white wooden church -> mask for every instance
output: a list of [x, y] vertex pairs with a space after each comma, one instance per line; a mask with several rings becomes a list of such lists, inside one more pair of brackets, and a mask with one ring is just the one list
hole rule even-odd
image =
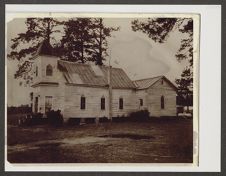
[[121, 68], [114, 68], [106, 66], [100, 66], [87, 64], [83, 64], [60, 60], [60, 59], [52, 54], [50, 49], [44, 42], [40, 47], [37, 54], [34, 59], [34, 77], [32, 86], [33, 90], [32, 111], [36, 113], [39, 112], [44, 114], [51, 110], [60, 110], [63, 116], [65, 121], [70, 118], [89, 118], [106, 117], [110, 118], [120, 116], [125, 116], [132, 112], [147, 109], [150, 113], [150, 115], [158, 117], [163, 116], [176, 116], [176, 94], [177, 88], [165, 76], [161, 76], [134, 81], [133, 82]]

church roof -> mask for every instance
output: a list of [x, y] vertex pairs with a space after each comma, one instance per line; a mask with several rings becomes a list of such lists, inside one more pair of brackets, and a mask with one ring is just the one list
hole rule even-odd
[[50, 43], [46, 40], [45, 40], [41, 42], [39, 46], [36, 54], [39, 55], [54, 55], [53, 48]]
[[159, 76], [155, 77], [149, 78], [138, 80], [132, 82], [136, 85], [137, 89], [146, 89], [152, 86], [158, 81], [161, 79], [163, 79], [167, 82], [176, 90], [177, 90], [177, 87], [169, 80], [164, 76]]
[[[64, 76], [66, 79], [67, 83], [72, 84], [80, 84], [90, 86], [108, 86], [108, 77], [109, 67], [105, 66], [92, 65], [86, 64], [75, 63], [61, 60], [58, 60], [58, 65], [59, 69], [63, 72]], [[111, 68], [111, 82], [112, 88], [137, 88], [127, 75], [121, 68]]]

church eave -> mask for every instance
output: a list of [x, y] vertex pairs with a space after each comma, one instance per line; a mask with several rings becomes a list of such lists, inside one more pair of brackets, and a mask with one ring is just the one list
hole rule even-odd
[[57, 86], [60, 84], [57, 82], [39, 82], [34, 84], [30, 87], [44, 86]]

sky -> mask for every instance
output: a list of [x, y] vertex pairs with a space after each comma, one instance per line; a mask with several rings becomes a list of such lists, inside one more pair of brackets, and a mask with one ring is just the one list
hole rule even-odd
[[[185, 61], [180, 63], [176, 59], [175, 54], [180, 46], [180, 41], [183, 37], [184, 34], [182, 34], [176, 30], [170, 33], [169, 37], [166, 42], [162, 44], [156, 43], [145, 34], [141, 32], [134, 32], [131, 28], [131, 24], [132, 18], [108, 18], [104, 20], [105, 25], [115, 27], [119, 26], [120, 30], [112, 33], [112, 37], [108, 39], [109, 46], [108, 53], [111, 53], [105, 64], [109, 63], [108, 59], [111, 58], [111, 62], [110, 62], [113, 67], [118, 67], [124, 69], [124, 70], [132, 80], [154, 77], [155, 76], [164, 75], [174, 83], [176, 78], [179, 78], [182, 71], [185, 67], [187, 63]], [[17, 106], [29, 103], [29, 94], [32, 90], [29, 86], [19, 85], [20, 80], [14, 78], [15, 71], [17, 70], [17, 66], [18, 62], [14, 60], [7, 60], [7, 92], [8, 100], [7, 104], [11, 106]], [[16, 37], [18, 33], [24, 32], [26, 31], [25, 18], [19, 18], [11, 20], [7, 24], [7, 52], [10, 52], [11, 39]]]

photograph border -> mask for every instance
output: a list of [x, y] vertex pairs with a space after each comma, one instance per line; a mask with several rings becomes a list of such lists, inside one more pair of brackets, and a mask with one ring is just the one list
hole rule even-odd
[[[1, 13], [1, 33], [5, 35], [5, 18], [4, 20], [5, 12], [5, 4], [31, 4], [29, 3], [36, 4], [71, 4], [69, 3], [78, 4], [93, 4], [95, 3], [92, 1], [86, 1], [81, 2], [77, 1], [68, 1], [68, 0], [61, 2], [51, 1], [39, 1], [35, 0], [31, 1], [18, 1], [14, 0], [14, 1], [10, 0], [12, 1], [6, 1], [3, 3], [1, 3]], [[116, 174], [115, 172], [91, 172], [88, 173], [84, 172], [69, 173], [67, 172], [41, 172], [43, 173], [35, 172], [5, 172], [4, 169], [4, 152], [0, 152], [1, 158], [1, 175], [5, 174], [6, 175], [59, 175], [63, 175], [67, 174], [72, 175], [100, 175], [105, 174], [109, 175]], [[149, 4], [167, 5], [167, 2], [171, 4], [178, 4], [178, 1], [172, 1], [174, 2], [168, 1], [154, 1], [151, 3], [146, 3], [142, 1], [138, 3], [138, 1], [136, 2], [129, 3], [125, 1], [119, 1], [121, 2], [114, 1], [110, 1], [112, 2], [105, 3], [105, 5], [118, 4], [123, 4], [127, 5], [134, 4], [139, 5], [146, 4], [151, 5]], [[181, 172], [174, 173], [158, 172], [154, 172], [156, 173], [151, 173], [151, 175], [180, 175], [183, 173], [183, 175], [188, 175], [186, 174], [193, 175], [200, 175], [204, 174], [211, 175], [220, 174], [218, 173], [197, 173], [193, 172], [187, 173]], [[5, 60], [3, 59], [0, 60], [1, 68], [0, 66], [1, 70], [2, 73], [0, 79], [2, 87], [1, 88], [1, 92], [5, 91], [5, 86], [3, 86], [5, 83], [5, 70], [4, 72]], [[1, 147], [4, 148], [4, 136], [5, 138], [4, 130], [4, 126], [5, 122], [4, 118], [1, 118], [1, 130], [2, 130], [0, 142], [1, 142]], [[206, 4], [221, 5], [225, 7], [221, 1], [215, 1], [215, 3], [208, 1], [196, 1], [197, 4]], [[5, 55], [3, 48], [5, 48], [5, 44], [4, 35], [1, 35], [1, 44], [0, 42], [1, 49], [1, 53], [2, 58], [5, 58], [4, 53]], [[225, 127], [225, 123], [222, 118], [222, 137], [222, 141], [221, 148], [223, 149], [225, 145], [223, 142], [225, 138]], [[0, 110], [1, 110], [2, 117], [4, 117], [5, 112], [4, 106], [1, 106]], [[131, 173], [129, 172], [125, 173], [121, 172], [117, 172], [117, 175], [130, 175]], [[149, 174], [148, 172], [144, 173], [143, 172], [139, 172], [139, 174], [135, 172], [133, 172], [133, 174], [140, 175], [144, 175]], [[184, 2], [179, 5], [189, 4], [193, 5], [194, 4], [189, 1], [184, 1]], [[224, 37], [222, 41], [222, 47], [225, 46], [225, 34], [224, 32]], [[4, 101], [5, 96], [1, 96], [0, 100], [4, 105], [5, 99]], [[222, 23], [222, 33], [226, 30], [225, 29], [224, 23]], [[225, 88], [225, 83], [222, 82], [221, 86], [223, 91]], [[224, 80], [225, 73], [222, 69], [222, 80]], [[225, 52], [226, 51], [222, 50], [222, 58], [225, 56]], [[222, 107], [225, 105], [225, 101], [222, 100], [221, 108]], [[95, 4], [103, 4], [102, 0], [97, 2]], [[222, 117], [224, 117], [225, 113], [222, 108]], [[221, 168], [222, 172], [220, 173], [223, 174], [225, 170], [225, 168]], [[223, 68], [224, 68], [224, 60], [222, 59], [222, 68]], [[222, 92], [222, 95], [225, 99], [225, 94], [226, 93]], [[222, 8], [222, 13], [224, 13], [224, 9]], [[222, 149], [222, 154], [225, 156], [223, 151]], [[224, 163], [223, 160], [222, 161], [221, 163]], [[223, 159], [226, 157], [222, 157], [222, 158]], [[223, 19], [223, 14], [222, 17]]]
[[[182, 166], [192, 166], [197, 167], [199, 164], [199, 95], [199, 63], [200, 51], [199, 53], [200, 47], [199, 49], [200, 43], [200, 26], [201, 18], [200, 14], [194, 13], [142, 13], [144, 14], [136, 13], [116, 13], [118, 12], [112, 13], [99, 13], [77, 12], [73, 13], [63, 12], [52, 12], [51, 14], [46, 12], [35, 13], [35, 12], [16, 13], [11, 12], [6, 18], [6, 25], [8, 20], [19, 18], [37, 17], [38, 18], [46, 17], [63, 18], [83, 17], [100, 18], [98, 17], [105, 18], [112, 18], [123, 19], [132, 18], [136, 19], [149, 18], [147, 17], [154, 18], [156, 17], [161, 18], [192, 18], [194, 26], [193, 33], [193, 39], [194, 37], [193, 45], [194, 51], [193, 58], [194, 62], [193, 67], [193, 116], [192, 120], [193, 130], [192, 128], [193, 136], [193, 163], [157, 163], [162, 167], [169, 166], [173, 167]], [[130, 167], [132, 168], [133, 166], [137, 168], [141, 165], [150, 165], [151, 167], [156, 166], [156, 163], [102, 163], [104, 165], [111, 167], [121, 167], [122, 164], [124, 168]], [[46, 163], [46, 166], [52, 167], [59, 164], [66, 168], [69, 164], [70, 165], [80, 168], [81, 165], [85, 165], [92, 164], [92, 167], [99, 167], [99, 163], [69, 163], [71, 164], [65, 163]], [[10, 169], [15, 169], [23, 166], [19, 163], [15, 163], [15, 168], [14, 166]], [[8, 147], [6, 144], [5, 151], [5, 157], [7, 162], [7, 153]], [[6, 163], [4, 168], [11, 168], [10, 163]], [[38, 164], [36, 163], [30, 163], [29, 166], [31, 168]], [[7, 100], [7, 85], [6, 86], [5, 92], [5, 97]], [[5, 106], [8, 104], [6, 99], [5, 101]], [[7, 126], [7, 117], [6, 119], [5, 126]], [[6, 136], [7, 136], [7, 128], [5, 130]], [[6, 73], [8, 67], [6, 63]], [[6, 37], [6, 45], [8, 40]], [[5, 113], [6, 118], [8, 113]], [[6, 26], [5, 31], [8, 30]], [[5, 141], [7, 144], [7, 137]], [[6, 35], [7, 37], [7, 31], [6, 31]], [[7, 79], [7, 75], [5, 78]]]

